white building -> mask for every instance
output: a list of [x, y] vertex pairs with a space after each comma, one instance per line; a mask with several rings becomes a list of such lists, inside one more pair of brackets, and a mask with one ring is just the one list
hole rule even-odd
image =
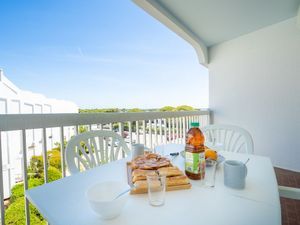
[[[0, 70], [0, 114], [20, 114], [43, 113], [78, 113], [78, 106], [72, 102], [61, 100], [47, 98], [43, 95], [21, 90], [5, 77], [2, 70]], [[19, 180], [22, 179], [22, 159], [20, 131], [2, 132], [2, 140], [3, 150], [2, 154], [3, 160], [4, 193], [4, 198], [9, 197], [11, 187]], [[38, 129], [27, 131], [28, 161], [32, 155], [41, 155], [42, 147], [42, 132]], [[55, 143], [60, 140], [59, 128], [51, 128], [47, 130], [47, 148], [52, 149]], [[68, 139], [73, 134], [74, 130], [70, 128], [64, 132]]]

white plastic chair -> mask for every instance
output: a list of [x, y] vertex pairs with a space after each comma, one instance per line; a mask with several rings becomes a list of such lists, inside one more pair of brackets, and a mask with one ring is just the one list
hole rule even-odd
[[300, 200], [300, 189], [298, 188], [289, 187], [285, 186], [278, 186], [280, 197], [288, 198], [296, 200]]
[[252, 138], [249, 132], [246, 130], [240, 127], [231, 125], [209, 125], [201, 129], [204, 134], [205, 138], [205, 144], [209, 147], [216, 150], [219, 150], [235, 152], [241, 152], [251, 154], [255, 153], [254, 152], [254, 147]]
[[116, 133], [112, 131], [88, 131], [73, 137], [68, 143], [66, 147], [66, 153], [65, 151], [67, 165], [69, 170], [71, 174], [77, 173], [83, 170], [87, 170], [91, 168], [123, 158], [130, 152], [128, 147], [124, 140], [121, 136]]

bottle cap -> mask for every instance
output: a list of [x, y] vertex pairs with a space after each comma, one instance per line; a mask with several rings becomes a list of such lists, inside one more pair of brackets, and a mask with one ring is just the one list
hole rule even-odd
[[199, 127], [200, 123], [199, 125], [199, 122], [192, 122], [190, 123], [191, 127]]

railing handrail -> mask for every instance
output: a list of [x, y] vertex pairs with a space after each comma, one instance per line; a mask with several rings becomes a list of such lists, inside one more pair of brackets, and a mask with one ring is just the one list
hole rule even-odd
[[83, 125], [94, 124], [106, 124], [116, 122], [126, 122], [142, 120], [151, 120], [165, 118], [171, 118], [188, 116], [205, 115], [209, 115], [210, 111], [208, 110], [198, 110], [194, 111], [186, 111], [164, 112], [148, 112], [108, 113], [62, 113], [40, 114], [0, 114], [0, 131], [10, 131], [28, 129], [33, 129], [46, 128], [66, 126]]

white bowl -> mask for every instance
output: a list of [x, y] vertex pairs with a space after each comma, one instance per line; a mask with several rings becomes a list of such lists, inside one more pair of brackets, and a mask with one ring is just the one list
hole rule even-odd
[[123, 208], [128, 198], [128, 193], [125, 194], [116, 199], [115, 198], [117, 195], [129, 188], [128, 184], [120, 182], [114, 181], [104, 182], [98, 183], [92, 186], [87, 190], [86, 194], [90, 204], [91, 208], [99, 215], [104, 219], [111, 219], [116, 217], [120, 215]]

